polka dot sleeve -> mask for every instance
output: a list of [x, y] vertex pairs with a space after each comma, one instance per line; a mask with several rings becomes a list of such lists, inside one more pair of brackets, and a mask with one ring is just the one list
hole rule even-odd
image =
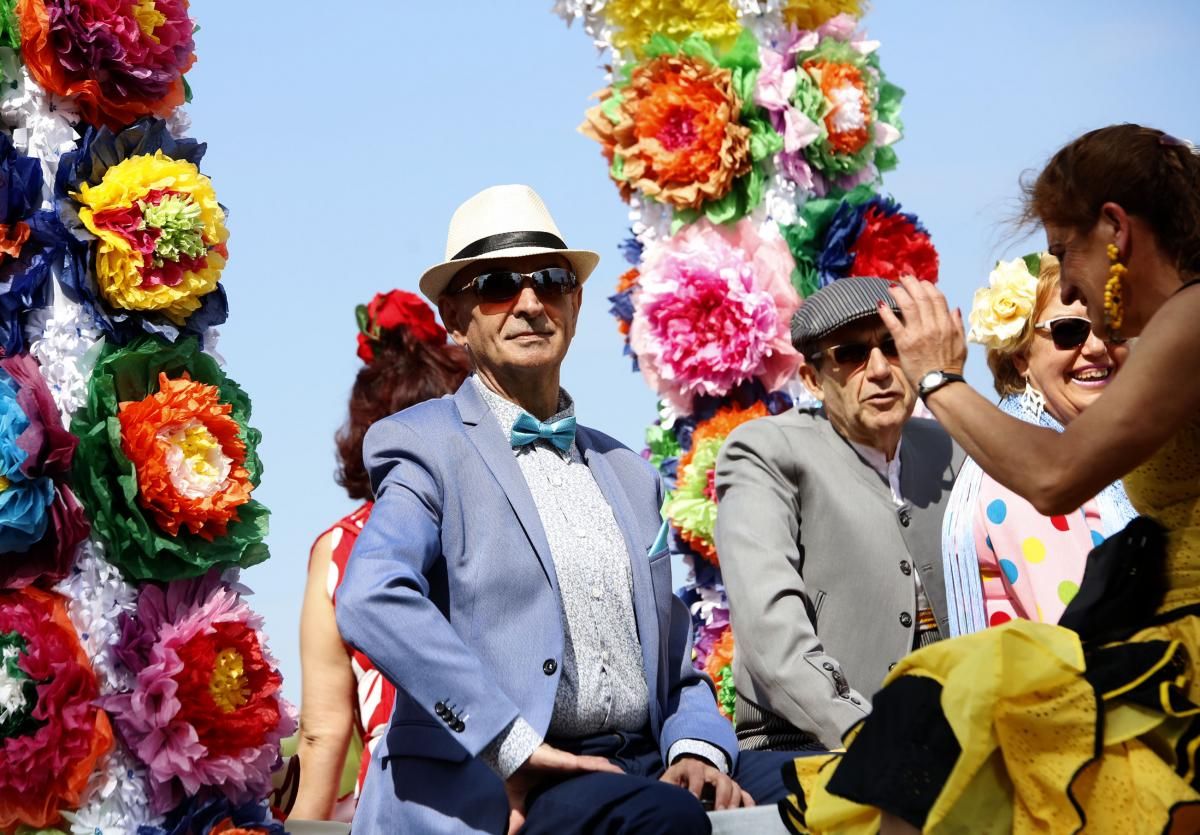
[[1067, 515], [1049, 517], [1039, 514], [1030, 503], [985, 475], [981, 482], [975, 528], [988, 625], [996, 625], [1016, 617], [1055, 623], [1077, 591], [1088, 552], [1103, 539], [1099, 514], [1095, 502], [1089, 502], [1080, 510]]

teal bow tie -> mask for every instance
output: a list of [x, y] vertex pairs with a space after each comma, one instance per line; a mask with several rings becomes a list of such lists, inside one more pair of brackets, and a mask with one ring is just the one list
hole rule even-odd
[[522, 412], [512, 427], [510, 438], [512, 447], [518, 447], [530, 444], [540, 439], [546, 440], [563, 452], [568, 451], [575, 437], [576, 420], [573, 416], [549, 423], [541, 422], [526, 412]]

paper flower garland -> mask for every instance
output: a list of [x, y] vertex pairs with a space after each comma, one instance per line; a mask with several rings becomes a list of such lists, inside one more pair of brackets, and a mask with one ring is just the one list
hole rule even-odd
[[728, 222], [744, 215], [761, 202], [765, 176], [761, 163], [782, 146], [782, 141], [753, 104], [754, 78], [758, 68], [757, 44], [752, 34], [744, 31], [731, 50], [719, 57], [707, 40], [695, 35], [679, 44], [663, 36], [656, 36], [647, 47], [647, 61], [630, 68], [627, 75], [599, 94], [602, 103], [589, 111], [580, 131], [601, 143], [605, 157], [610, 161], [610, 173], [627, 201], [635, 191], [679, 210], [704, 211], [713, 222]]
[[798, 369], [799, 357], [790, 342], [790, 320], [800, 301], [789, 283], [794, 263], [779, 235], [762, 238], [754, 225], [745, 220], [728, 229], [701, 220], [647, 249], [643, 260], [629, 340], [645, 379], [682, 414], [690, 413], [694, 396], [724, 396], [742, 382], [758, 378], [769, 391], [780, 387]]
[[74, 99], [87, 122], [116, 130], [146, 115], [167, 116], [188, 97], [183, 76], [194, 63], [193, 23], [188, 14], [188, 0], [16, 0], [23, 58], [37, 84], [56, 95]]
[[0, 265], [0, 348], [6, 357], [25, 351], [24, 319], [28, 310], [48, 304], [49, 277], [53, 268], [59, 265], [65, 254], [67, 239], [66, 232], [52, 211], [41, 210], [43, 183], [43, 176], [39, 161], [17, 152], [8, 133], [0, 133]]
[[820, 404], [804, 395], [795, 376], [801, 360], [790, 345], [790, 321], [802, 299], [832, 281], [855, 275], [938, 280], [938, 254], [921, 222], [892, 199], [876, 195], [883, 175], [896, 166], [903, 92], [883, 75], [875, 43], [858, 26], [865, 2], [847, 0], [556, 0], [552, 10], [570, 23], [578, 19], [611, 70], [612, 81], [580, 130], [601, 144], [609, 175], [626, 201], [632, 237], [620, 246], [631, 266], [608, 301], [635, 367], [659, 396], [658, 419], [647, 431], [645, 456], [671, 486], [664, 512], [672, 524], [671, 546], [689, 569], [689, 583], [678, 592], [690, 609], [695, 637], [693, 664], [713, 679], [722, 713], [734, 719], [733, 634], [712, 532], [717, 517], [713, 466], [730, 429], [742, 421]]
[[78, 440], [66, 431], [35, 361], [25, 354], [0, 360], [0, 587], [18, 588], [44, 577], [55, 580], [65, 576], [75, 558], [77, 548], [89, 533], [82, 507], [66, 484]]
[[255, 801], [270, 791], [270, 775], [279, 758], [279, 740], [296, 729], [291, 707], [280, 696], [282, 679], [264, 644], [261, 617], [251, 611], [238, 594], [213, 572], [201, 578], [143, 587], [135, 614], [123, 616], [116, 654], [137, 679], [131, 692], [105, 697], [102, 701], [132, 753], [147, 766], [150, 775], [151, 810], [164, 814], [188, 797], [199, 793], [218, 794], [237, 804]]
[[82, 439], [75, 467], [75, 485], [99, 536], [108, 544], [107, 557], [130, 578], [165, 580], [201, 575], [214, 565], [248, 566], [266, 559], [267, 510], [249, 496], [260, 478], [261, 466], [256, 451], [259, 433], [247, 425], [251, 404], [244, 393], [190, 337], [172, 345], [145, 338], [122, 348], [106, 347], [92, 373], [87, 406], [75, 415], [71, 430]]
[[97, 684], [60, 597], [34, 588], [0, 593], [0, 831], [11, 831], [19, 824], [38, 829], [55, 825], [60, 819], [60, 810], [78, 806], [93, 768], [114, 742], [107, 715], [96, 706]]
[[914, 215], [903, 213], [899, 204], [889, 198], [877, 196], [866, 186], [860, 186], [840, 200], [816, 199], [808, 201], [802, 210], [800, 223], [781, 229], [796, 259], [796, 287], [804, 297], [837, 279], [850, 276], [874, 276], [894, 281], [905, 275], [933, 282], [938, 280], [939, 257], [927, 231]]
[[174, 139], [162, 120], [143, 120], [119, 133], [89, 128], [79, 149], [62, 156], [55, 190], [59, 215], [76, 240], [68, 255], [63, 284], [95, 316], [103, 329], [118, 341], [125, 341], [145, 331], [174, 340], [187, 333], [197, 334], [225, 320], [228, 304], [218, 282], [227, 257], [225, 216], [208, 179], [197, 169], [206, 146], [191, 139]]
[[742, 408], [732, 404], [721, 409], [712, 417], [696, 426], [692, 434], [690, 447], [680, 460], [677, 475], [677, 486], [664, 503], [663, 514], [672, 523], [681, 539], [699, 555], [716, 566], [718, 562], [713, 536], [717, 514], [715, 483], [715, 471], [718, 454], [729, 434], [741, 423], [770, 414], [765, 403], [756, 402], [751, 406]]
[[1040, 256], [1035, 254], [1008, 261], [1000, 261], [989, 276], [989, 287], [976, 289], [969, 317], [969, 340], [983, 345], [990, 350], [1007, 351], [1019, 344], [1036, 306]]

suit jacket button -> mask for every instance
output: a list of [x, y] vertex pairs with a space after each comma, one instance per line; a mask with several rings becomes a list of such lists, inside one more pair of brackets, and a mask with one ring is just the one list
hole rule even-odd
[[465, 724], [460, 720], [455, 720], [451, 725], [452, 730], [457, 733], [462, 733], [465, 729]]
[[887, 670], [888, 668], [888, 672], [891, 672], [897, 665], [894, 661], [893, 663], [889, 664]]
[[557, 670], [557, 662], [552, 658], [545, 660], [542, 668], [545, 675], [552, 676]]
[[899, 620], [900, 624], [906, 628], [912, 626], [912, 618], [910, 614], [906, 612], [902, 612], [899, 616]]
[[910, 563], [906, 560], [902, 560], [900, 563], [900, 569], [903, 574], [907, 576], [911, 575], [912, 569]]
[[910, 526], [910, 518], [907, 514], [900, 517], [901, 525], [906, 528]]

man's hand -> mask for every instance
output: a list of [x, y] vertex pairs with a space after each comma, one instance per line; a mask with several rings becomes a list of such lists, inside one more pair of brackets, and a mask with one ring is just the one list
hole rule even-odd
[[625, 773], [604, 757], [574, 755], [543, 743], [537, 747], [527, 761], [505, 781], [505, 787], [510, 809], [509, 834], [513, 835], [523, 826], [525, 819], [525, 800], [530, 791], [546, 782], [556, 782], [581, 773], [596, 772]]
[[714, 810], [722, 810], [755, 806], [753, 798], [747, 793], [730, 777], [705, 760], [691, 755], [682, 755], [662, 775], [661, 780], [684, 788], [701, 800], [706, 785], [713, 785]]

